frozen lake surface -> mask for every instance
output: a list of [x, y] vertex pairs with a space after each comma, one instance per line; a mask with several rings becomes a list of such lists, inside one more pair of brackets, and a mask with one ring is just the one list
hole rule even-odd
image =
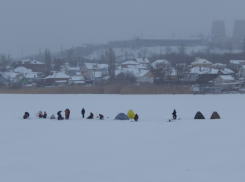
[[[171, 182], [189, 182], [193, 181], [204, 182], [243, 182], [245, 178], [245, 139], [245, 118], [241, 115], [245, 112], [244, 101], [245, 95], [111, 95], [15, 95], [1, 94], [0, 148], [0, 181], [9, 182], [42, 182], [46, 181], [57, 182], [82, 182], [160, 182], [164, 181]], [[60, 110], [64, 111], [67, 107], [71, 110], [70, 119], [61, 121], [46, 119], [37, 119], [36, 114], [39, 110], [46, 111], [48, 115], [55, 114]], [[139, 115], [139, 122], [113, 120], [120, 111], [126, 114], [131, 109]], [[96, 117], [99, 113], [105, 115], [105, 120], [92, 119], [94, 120], [81, 119], [81, 110], [84, 106], [86, 118], [92, 111]], [[213, 111], [217, 111], [221, 117], [220, 121], [209, 119]], [[167, 122], [172, 116], [172, 109], [176, 109], [179, 120]], [[202, 120], [194, 120], [195, 113], [200, 110], [206, 119]], [[21, 118], [26, 110], [30, 113], [30, 118], [26, 120]]]

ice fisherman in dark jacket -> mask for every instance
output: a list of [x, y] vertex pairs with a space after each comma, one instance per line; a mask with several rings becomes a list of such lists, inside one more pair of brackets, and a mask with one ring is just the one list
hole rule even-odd
[[29, 113], [27, 112], [25, 112], [23, 118], [24, 119], [30, 118], [29, 117]]
[[174, 110], [172, 114], [173, 115], [173, 119], [176, 119], [177, 117], [176, 113], [177, 113], [175, 109]]
[[134, 120], [137, 121], [138, 121], [139, 118], [137, 114], [135, 114]]
[[104, 116], [101, 114], [99, 114], [99, 119], [102, 120], [104, 119]]
[[82, 118], [84, 118], [85, 113], [85, 109], [83, 107], [81, 113], [82, 114]]
[[45, 112], [44, 110], [43, 118], [46, 118], [47, 116], [46, 110]]
[[59, 120], [63, 120], [64, 119], [61, 114], [62, 111], [58, 111], [57, 113], [58, 117], [57, 119]]
[[86, 118], [89, 119], [93, 119], [93, 114], [94, 113], [90, 112], [90, 116]]

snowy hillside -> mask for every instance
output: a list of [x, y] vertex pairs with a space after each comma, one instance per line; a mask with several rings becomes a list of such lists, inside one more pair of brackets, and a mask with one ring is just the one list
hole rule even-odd
[[[156, 47], [152, 47], [132, 48], [113, 48], [114, 51], [117, 59], [117, 61], [123, 61], [132, 59], [138, 57], [152, 57], [153, 55], [160, 54], [164, 54], [173, 52], [177, 52], [179, 51], [179, 47], [175, 46], [170, 47], [162, 46], [157, 46]], [[193, 46], [191, 47], [185, 47], [185, 52], [188, 54], [199, 52], [202, 52], [207, 50], [207, 47], [205, 46]], [[100, 49], [89, 55], [84, 58], [92, 60], [97, 60], [101, 59], [101, 55], [104, 54], [107, 49]]]
[[[139, 57], [145, 57], [149, 58], [155, 55], [170, 53], [174, 52], [175, 53], [179, 53], [179, 52], [181, 48], [177, 46], [158, 46], [154, 47], [150, 47], [132, 48], [112, 48], [115, 53], [117, 62], [127, 61], [128, 60]], [[207, 46], [186, 46], [188, 47], [184, 47], [184, 49], [185, 53], [189, 55], [194, 54], [199, 52], [203, 52], [205, 53], [209, 51], [209, 49]], [[96, 61], [101, 59], [102, 54], [105, 54], [105, 51], [109, 49], [100, 49], [95, 51], [91, 54], [87, 56], [84, 57], [92, 61]], [[243, 51], [241, 50], [232, 50], [212, 49], [211, 51], [210, 49], [210, 53], [216, 54], [235, 53], [240, 53]]]
[[[241, 115], [244, 111], [243, 95], [74, 95], [13, 95], [1, 94], [0, 148], [0, 181], [9, 182], [41, 182], [45, 181], [60, 182], [74, 181], [95, 182], [160, 182], [164, 181], [171, 182], [229, 182], [233, 181], [243, 182], [245, 178], [245, 161], [244, 157], [245, 149], [244, 135], [245, 121]], [[46, 111], [49, 116], [62, 109], [62, 115], [67, 107], [71, 110], [70, 120], [62, 120], [38, 119], [35, 115], [39, 110]], [[139, 115], [139, 122], [113, 120], [119, 111], [126, 113], [131, 109]], [[87, 117], [91, 111], [95, 115], [102, 114], [106, 117], [105, 120], [92, 119], [94, 120], [81, 119], [81, 110], [84, 106]], [[180, 121], [167, 122], [174, 108]], [[206, 118], [205, 120], [193, 120], [197, 111], [201, 111]], [[221, 117], [220, 121], [209, 119], [213, 111], [217, 111]], [[25, 111], [30, 112], [30, 119], [25, 120], [21, 119]]]

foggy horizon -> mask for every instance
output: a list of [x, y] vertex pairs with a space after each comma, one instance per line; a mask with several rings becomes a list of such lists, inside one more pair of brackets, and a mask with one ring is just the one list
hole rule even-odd
[[231, 37], [235, 20], [245, 19], [244, 6], [245, 8], [245, 1], [237, 0], [232, 1], [228, 0], [223, 1], [219, 0], [200, 2], [192, 0], [181, 1], [181, 0], [172, 1], [168, 0], [163, 1], [157, 0], [153, 2], [149, 0], [133, 0], [135, 1], [126, 0], [122, 1], [118, 0], [105, 0], [101, 1], [93, 0], [85, 0], [81, 1], [73, 0], [69, 1], [63, 0], [58, 0], [44, 1], [38, 0], [34, 1], [28, 0], [21, 1], [13, 0], [9, 1], [1, 0], [0, 15], [1, 30], [0, 39], [0, 53], [10, 54], [12, 58], [23, 57], [38, 53], [41, 48], [42, 53], [47, 47], [52, 52], [59, 52], [62, 45], [64, 49], [80, 46], [87, 43], [95, 44], [106, 43], [110, 41], [121, 40], [128, 40], [135, 37], [152, 38], [186, 38], [200, 34], [207, 36], [211, 33], [212, 22], [215, 20], [224, 20], [226, 31], [226, 36]]

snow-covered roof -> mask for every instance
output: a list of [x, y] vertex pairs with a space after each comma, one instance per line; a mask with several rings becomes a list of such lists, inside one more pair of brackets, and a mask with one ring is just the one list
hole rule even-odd
[[45, 64], [43, 63], [42, 62], [31, 59], [27, 59], [20, 61], [22, 64]]
[[69, 67], [65, 69], [70, 70], [80, 71], [80, 68], [78, 67]]
[[18, 67], [14, 69], [14, 72], [19, 73], [25, 73], [23, 74], [27, 73], [31, 73], [32, 71], [32, 69], [28, 69], [24, 67]]
[[[220, 72], [224, 74], [234, 74], [234, 71], [231, 70], [227, 68], [223, 68], [225, 69], [220, 69]], [[244, 66], [244, 68], [245, 68], [245, 67]]]
[[38, 77], [38, 73], [36, 72], [30, 72], [32, 73], [27, 73], [23, 75], [27, 78], [37, 78]]
[[83, 76], [70, 76], [70, 79], [74, 81], [75, 80], [85, 80]]
[[82, 83], [86, 83], [83, 81], [74, 81], [75, 84]]
[[214, 66], [226, 66], [226, 64], [219, 63], [215, 63], [215, 64], [212, 65]]
[[130, 61], [126, 61], [121, 64], [124, 65], [136, 65], [141, 64], [137, 62], [132, 60], [128, 60]]
[[9, 79], [14, 79], [19, 76], [24, 74], [12, 72], [3, 72], [2, 75], [4, 78]]
[[[141, 77], [147, 74], [150, 70], [144, 70], [133, 68], [123, 68], [122, 70], [118, 70], [117, 72], [117, 76], [120, 72], [120, 71], [125, 74], [129, 74], [130, 73], [134, 75], [136, 77]], [[116, 71], [115, 72], [116, 74]]]
[[152, 65], [153, 68], [156, 69], [158, 64], [162, 64], [162, 65], [166, 64], [170, 64], [170, 62], [166, 60], [157, 60], [153, 62]]
[[102, 80], [107, 80], [111, 77], [109, 76], [106, 76], [102, 77]]
[[55, 73], [52, 75], [47, 76], [45, 79], [56, 78], [70, 78], [70, 76], [60, 72], [56, 73]]
[[202, 59], [198, 58], [193, 62], [191, 63], [192, 65], [201, 64], [213, 64], [211, 62], [205, 59]]
[[228, 61], [232, 64], [236, 64], [245, 63], [245, 60], [230, 60]]
[[105, 68], [108, 69], [108, 64], [104, 64], [92, 63], [84, 63], [84, 64], [87, 68], [88, 69], [101, 69]]
[[224, 80], [230, 81], [235, 80], [231, 75], [219, 75], [220, 78]]
[[149, 58], [135, 58], [134, 61], [135, 59], [138, 63], [143, 64], [147, 63], [148, 65], [150, 63], [148, 59]]
[[197, 74], [218, 74], [219, 70], [219, 69], [210, 68], [202, 67], [194, 67], [190, 69], [189, 72], [189, 73], [193, 73], [194, 75], [194, 73]]

